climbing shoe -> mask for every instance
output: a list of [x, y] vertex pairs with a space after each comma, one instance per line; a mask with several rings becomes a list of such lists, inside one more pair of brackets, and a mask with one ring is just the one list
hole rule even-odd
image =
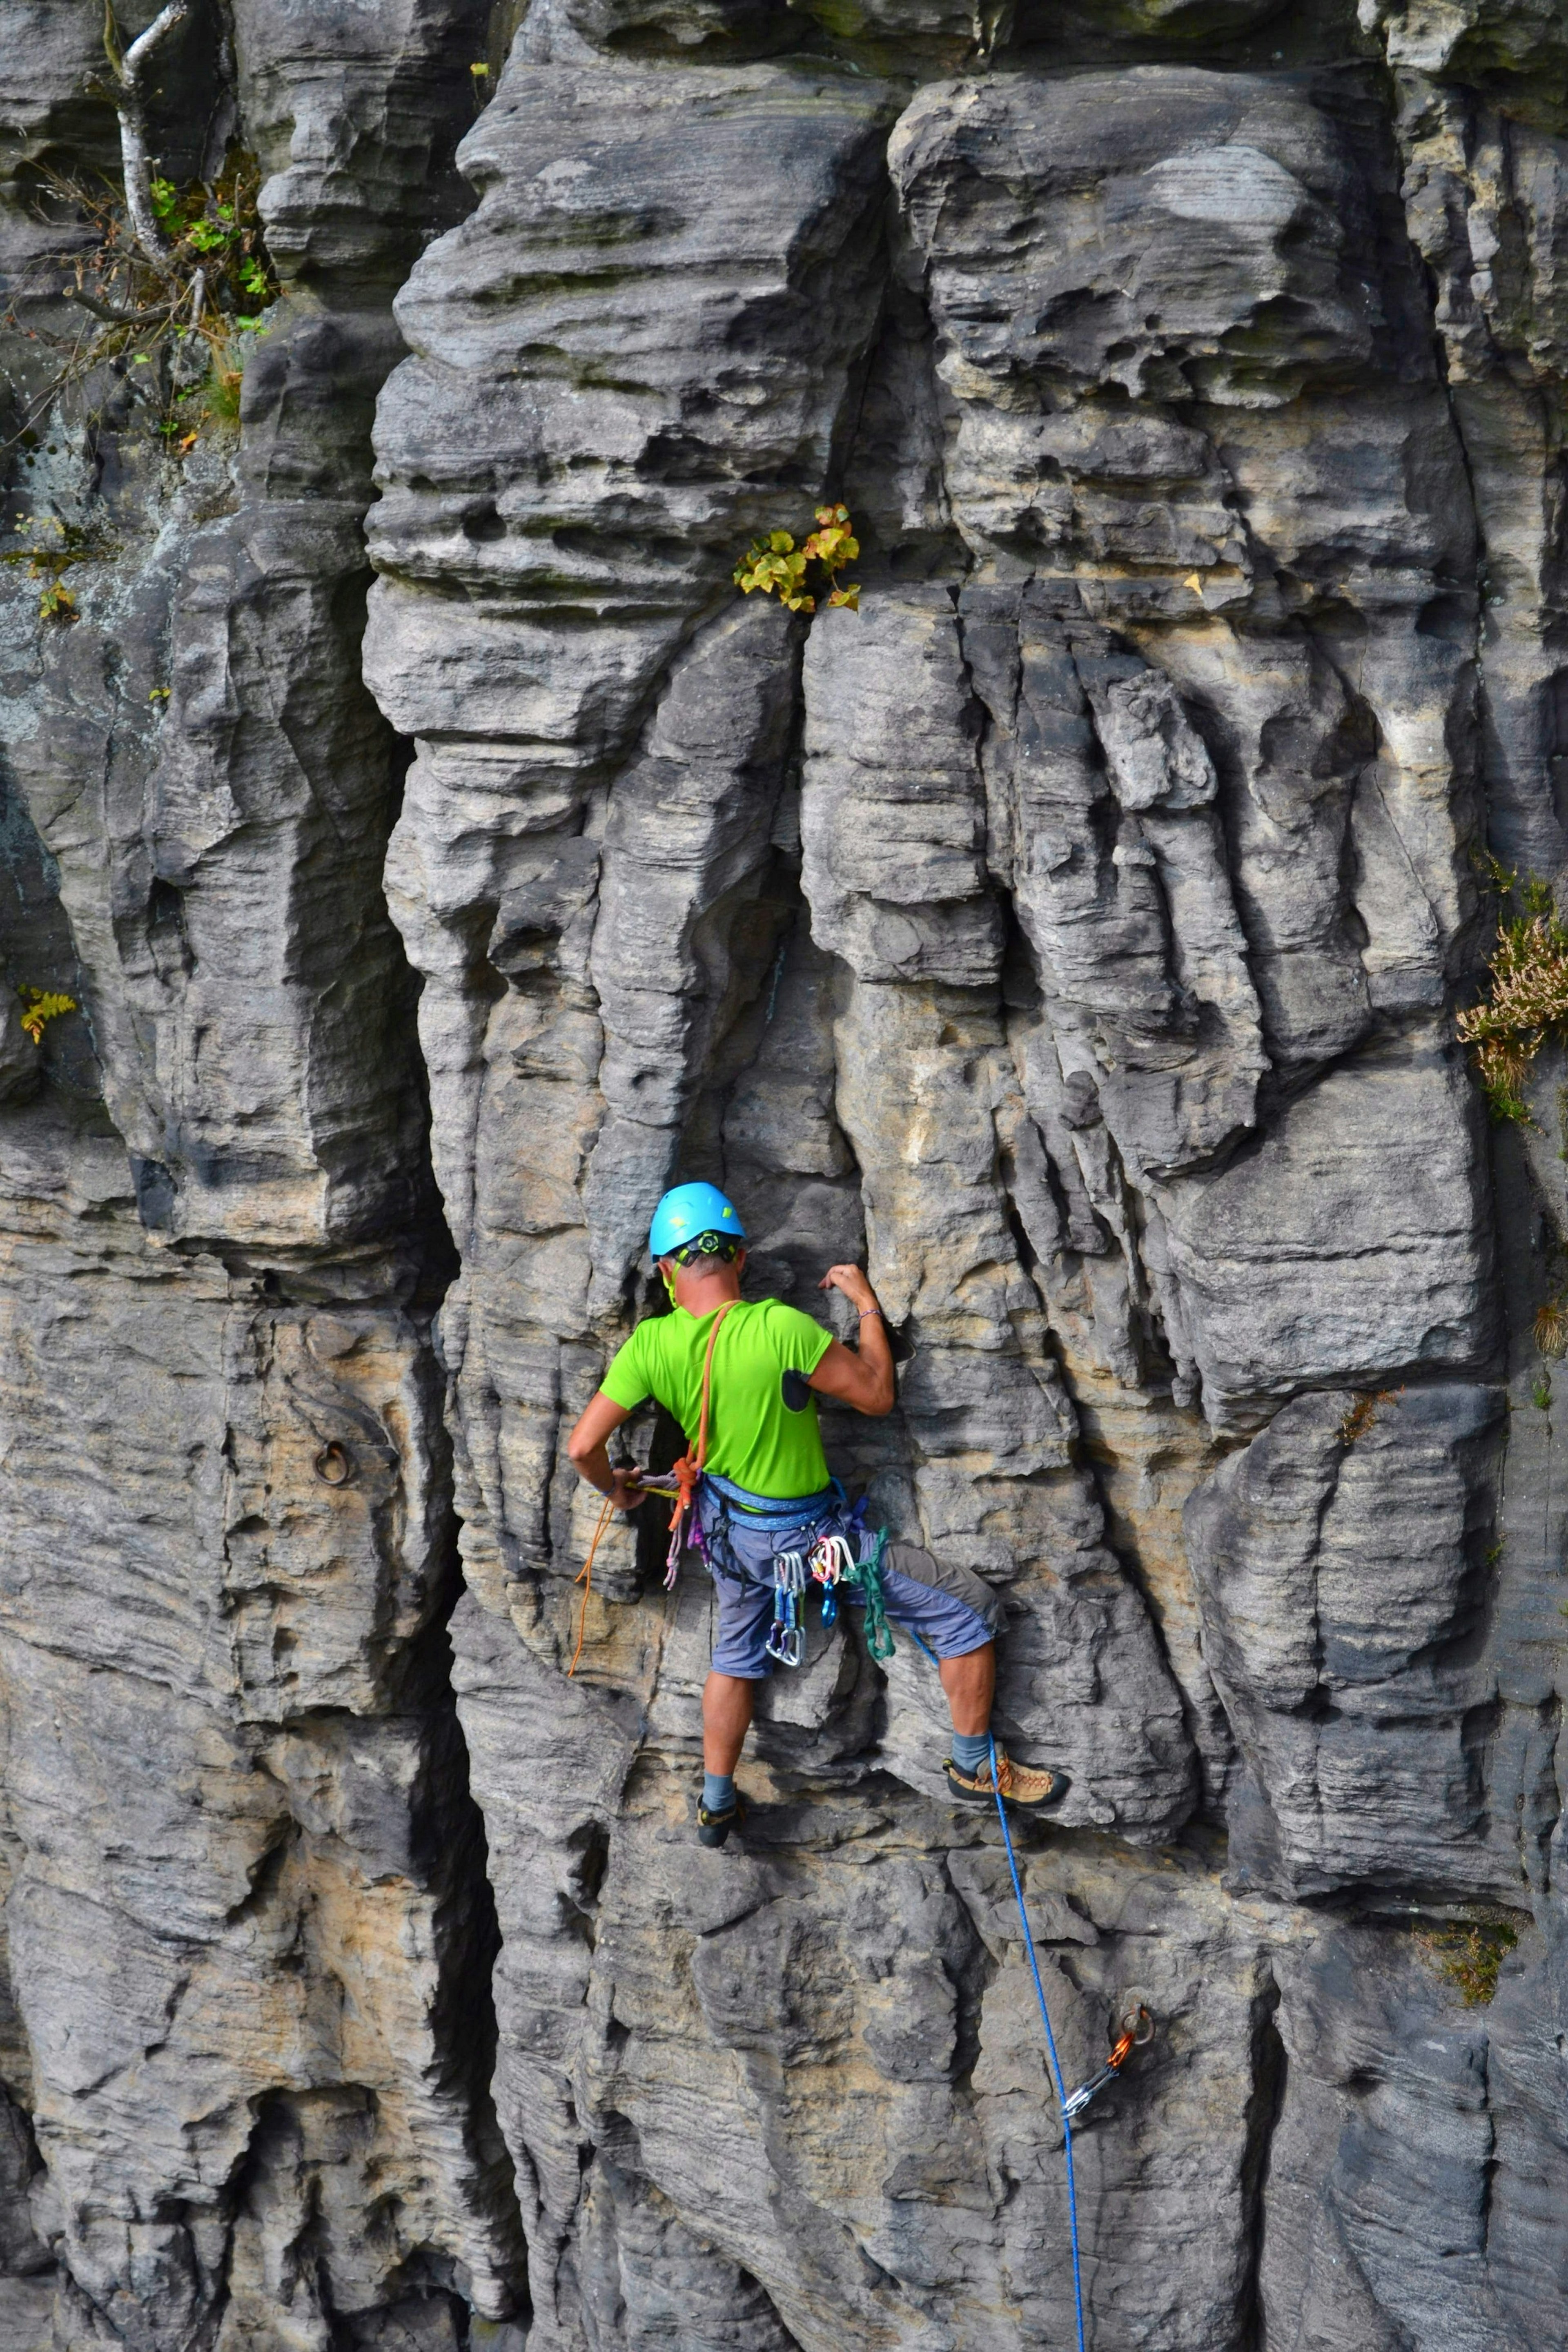
[[[1016, 1763], [997, 1749], [997, 1776], [1003, 1801], [1022, 1810], [1039, 1811], [1056, 1806], [1065, 1793], [1069, 1782], [1065, 1773], [1030, 1768]], [[963, 1802], [979, 1805], [994, 1805], [996, 1796], [988, 1759], [971, 1774], [949, 1757], [944, 1769], [952, 1793]]]
[[710, 1811], [700, 1800], [697, 1809], [699, 1843], [708, 1848], [720, 1848], [724, 1845], [731, 1831], [743, 1819], [744, 1805], [738, 1796], [735, 1803], [726, 1810], [719, 1812]]

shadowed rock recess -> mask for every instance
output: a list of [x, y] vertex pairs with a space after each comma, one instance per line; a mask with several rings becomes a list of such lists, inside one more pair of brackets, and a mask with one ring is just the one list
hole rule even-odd
[[[1062, 1816], [1016, 1839], [1066, 2075], [1091, 2074], [1130, 2001], [1158, 2024], [1076, 2139], [1087, 2336], [1104, 2352], [1561, 2352], [1568, 2278], [1568, 1855], [1560, 1747], [1568, 1625], [1568, 1372], [1546, 1355], [1568, 1293], [1568, 1057], [1540, 1055], [1528, 1127], [1491, 1128], [1455, 1026], [1492, 939], [1491, 858], [1548, 884], [1568, 879], [1568, 43], [1560, 0], [195, 0], [146, 73], [148, 145], [176, 188], [252, 157], [277, 299], [229, 344], [234, 419], [178, 339], [58, 372], [92, 332], [93, 232], [71, 194], [121, 173], [101, 0], [0, 0], [0, 2352], [1033, 2352], [1075, 2340], [1062, 2137], [998, 1828], [945, 1802], [935, 1676], [907, 1637], [884, 1672], [841, 1620], [761, 1702], [743, 1838], [704, 1853], [692, 1828], [712, 1601], [694, 1564], [665, 1596], [658, 1527], [616, 1526], [576, 1588], [593, 1517], [563, 1444], [609, 1351], [652, 1303], [646, 1220], [667, 1184], [711, 1177], [742, 1206], [757, 1283], [822, 1316], [821, 1267], [863, 1256], [894, 1328], [900, 1404], [885, 1423], [826, 1416], [834, 1463], [900, 1532], [984, 1576], [1005, 1606], [997, 1727], [1019, 1756], [1071, 1772]], [[861, 608], [794, 615], [730, 581], [754, 533], [805, 529], [819, 498], [851, 507]], [[33, 1045], [16, 991], [73, 997]], [[669, 1461], [677, 1433], [630, 1424], [638, 1458]], [[56, 551], [75, 612], [43, 612]]]

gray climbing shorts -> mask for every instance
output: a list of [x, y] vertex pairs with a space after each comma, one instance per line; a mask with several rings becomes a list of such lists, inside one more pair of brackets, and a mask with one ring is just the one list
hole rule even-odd
[[[963, 1656], [992, 1641], [1002, 1622], [1002, 1604], [983, 1580], [965, 1569], [941, 1566], [926, 1550], [906, 1544], [889, 1541], [881, 1563], [880, 1577], [887, 1615], [895, 1627], [918, 1635], [939, 1658]], [[740, 1574], [714, 1574], [719, 1612], [711, 1659], [712, 1670], [738, 1679], [765, 1679], [774, 1667], [764, 1648], [774, 1609], [771, 1539], [735, 1531], [734, 1549]], [[864, 1595], [857, 1587], [838, 1586], [839, 1605], [864, 1606]]]

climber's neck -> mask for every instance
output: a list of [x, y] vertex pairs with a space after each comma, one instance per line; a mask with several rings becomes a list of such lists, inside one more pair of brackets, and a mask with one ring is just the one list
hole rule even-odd
[[705, 1267], [676, 1267], [674, 1278], [675, 1304], [700, 1320], [723, 1304], [741, 1298], [741, 1267], [733, 1262]]

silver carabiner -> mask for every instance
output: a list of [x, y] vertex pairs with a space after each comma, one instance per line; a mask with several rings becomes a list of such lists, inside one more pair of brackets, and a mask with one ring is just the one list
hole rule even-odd
[[777, 1663], [788, 1668], [798, 1668], [803, 1659], [803, 1633], [799, 1625], [776, 1618], [764, 1643], [765, 1653]]
[[773, 1564], [773, 1579], [776, 1591], [795, 1594], [804, 1593], [806, 1582], [805, 1559], [798, 1550], [775, 1554]]

